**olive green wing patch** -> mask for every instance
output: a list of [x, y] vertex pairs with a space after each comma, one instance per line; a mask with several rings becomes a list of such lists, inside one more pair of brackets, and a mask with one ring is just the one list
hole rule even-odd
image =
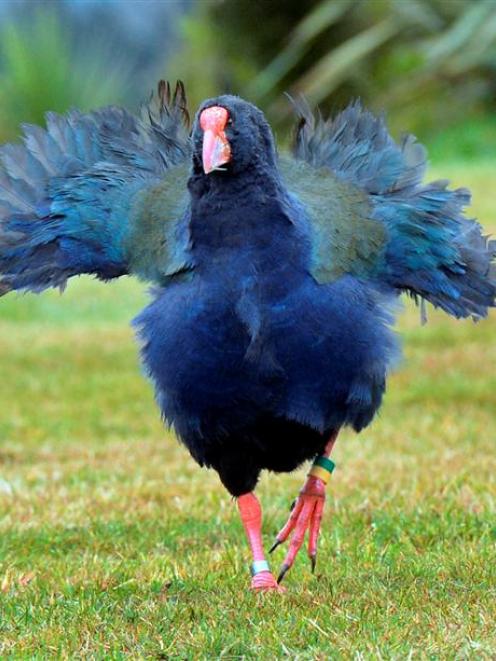
[[331, 170], [325, 167], [317, 168], [305, 162], [285, 155], [280, 160], [279, 166], [284, 181], [290, 192], [296, 196], [303, 206], [311, 224], [313, 253], [312, 258], [312, 274], [318, 282], [322, 284], [333, 281], [345, 274], [352, 274], [360, 277], [371, 276], [376, 270], [385, 246], [387, 238], [386, 229], [383, 224], [370, 218], [371, 206], [367, 195], [354, 184], [339, 180]]
[[185, 216], [188, 205], [187, 182], [189, 170], [187, 163], [169, 168], [161, 181], [137, 193], [134, 200], [132, 215], [131, 230], [127, 238], [126, 247], [131, 272], [146, 280], [162, 283], [170, 276], [188, 267], [188, 256], [189, 238]]

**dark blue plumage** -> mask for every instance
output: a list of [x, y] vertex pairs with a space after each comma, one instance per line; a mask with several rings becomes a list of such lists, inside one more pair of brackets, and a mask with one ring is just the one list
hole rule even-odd
[[392, 326], [397, 296], [403, 290], [458, 317], [483, 317], [495, 302], [496, 284], [491, 264], [496, 249], [481, 234], [479, 224], [462, 216], [469, 199], [467, 190], [449, 191], [443, 181], [424, 185], [425, 151], [410, 136], [396, 145], [382, 122], [355, 103], [329, 123], [317, 120], [302, 106], [293, 155], [278, 157], [269, 127], [259, 109], [233, 96], [208, 100], [199, 108], [225, 107], [231, 120], [224, 130], [233, 157], [223, 169], [206, 175], [201, 161], [203, 134], [197, 118], [190, 138], [181, 122], [186, 113], [182, 86], [172, 99], [169, 87], [161, 85], [157, 108], [146, 110], [140, 119], [112, 107], [89, 115], [47, 116], [47, 131], [27, 126], [25, 146], [1, 148], [4, 171], [0, 176], [0, 291], [41, 289], [63, 285], [69, 276], [90, 272], [103, 279], [130, 273], [156, 284], [152, 302], [136, 320], [146, 368], [154, 382], [161, 411], [199, 463], [215, 467], [229, 491], [237, 496], [253, 489], [261, 469], [290, 470], [323, 450], [328, 436], [346, 424], [358, 431], [370, 423], [381, 403], [387, 374], [399, 354]]
[[[310, 220], [299, 213], [279, 176], [272, 137], [261, 116], [256, 117], [266, 136], [266, 150], [254, 149], [236, 163], [241, 175], [205, 177], [200, 167], [194, 168], [188, 184], [192, 195], [189, 229], [194, 272], [157, 292], [155, 301], [136, 321], [142, 335], [144, 360], [156, 386], [161, 410], [200, 463], [214, 466], [235, 496], [253, 489], [261, 468], [271, 468], [284, 451], [290, 470], [322, 449], [330, 431], [348, 423], [359, 430], [370, 421], [381, 401], [387, 367], [395, 355], [395, 343], [389, 326], [391, 302], [375, 287], [348, 275], [322, 286], [311, 276], [312, 230]], [[242, 130], [230, 140], [236, 153], [247, 146]], [[298, 436], [299, 453], [290, 453], [283, 443], [292, 436]], [[222, 98], [215, 103], [223, 103], [234, 114], [241, 102]], [[230, 471], [223, 468], [228, 456]], [[244, 104], [240, 110], [255, 112]]]

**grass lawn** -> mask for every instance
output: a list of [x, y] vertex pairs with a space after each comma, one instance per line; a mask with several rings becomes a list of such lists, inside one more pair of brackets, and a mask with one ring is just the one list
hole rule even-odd
[[[483, 323], [456, 322], [430, 310], [428, 326], [420, 327], [418, 312], [409, 306], [400, 323], [406, 349], [403, 368], [391, 378], [385, 404], [376, 422], [359, 436], [345, 430], [333, 455], [338, 465], [330, 486], [316, 577], [312, 577], [304, 552], [286, 579], [287, 595], [253, 595], [247, 591], [249, 555], [235, 505], [213, 472], [200, 469], [161, 425], [150, 386], [140, 375], [137, 351], [127, 322], [145, 302], [142, 286], [127, 280], [104, 286], [83, 278], [72, 284], [63, 298], [53, 291], [42, 296], [8, 297], [0, 301], [0, 650], [1, 658], [261, 658], [288, 657], [301, 659], [393, 657], [400, 658], [495, 657], [496, 645], [496, 313]], [[496, 168], [481, 163], [440, 167], [439, 173], [474, 189], [475, 213], [496, 233]], [[268, 481], [265, 475], [258, 489], [266, 512], [264, 528], [267, 543], [272, 542], [304, 477], [305, 470]], [[278, 549], [274, 563], [276, 570], [283, 554]]]

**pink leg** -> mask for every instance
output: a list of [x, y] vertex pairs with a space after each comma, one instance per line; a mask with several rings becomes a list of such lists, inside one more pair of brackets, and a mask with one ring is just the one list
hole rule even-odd
[[275, 590], [280, 592], [284, 590], [277, 583], [269, 568], [268, 564], [265, 559], [261, 535], [262, 517], [261, 505], [253, 492], [244, 494], [237, 499], [239, 511], [251, 549], [253, 558], [251, 589], [258, 591], [262, 591]]
[[[297, 554], [303, 544], [307, 528], [309, 532], [308, 554], [310, 558], [313, 572], [316, 566], [317, 546], [326, 495], [326, 483], [318, 477], [309, 475], [296, 501], [288, 521], [278, 534], [275, 542], [270, 551], [271, 552], [288, 539], [289, 535], [294, 531], [285, 559], [282, 565], [278, 579], [279, 584], [293, 564]], [[337, 431], [329, 441], [322, 456], [329, 457], [337, 438]]]

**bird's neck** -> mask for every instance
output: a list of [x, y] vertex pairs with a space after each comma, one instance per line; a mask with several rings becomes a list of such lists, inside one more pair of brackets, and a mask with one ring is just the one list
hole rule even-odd
[[207, 175], [200, 169], [194, 169], [188, 181], [188, 188], [190, 192], [192, 209], [197, 209], [203, 211], [205, 206], [230, 207], [234, 201], [240, 204], [251, 202], [257, 198], [275, 197], [282, 192], [283, 188], [277, 166], [268, 167], [266, 163], [255, 162], [252, 167], [238, 174], [215, 172]]
[[238, 176], [227, 176], [222, 173], [215, 173], [207, 176], [193, 173], [188, 183], [191, 197], [191, 210], [190, 233], [192, 248], [197, 257], [220, 259], [221, 254], [227, 258], [234, 253], [238, 258], [243, 254], [248, 252], [252, 255], [258, 250], [264, 250], [279, 236], [279, 242], [291, 226], [291, 222], [284, 210], [284, 201], [288, 198], [277, 172], [254, 168]]

